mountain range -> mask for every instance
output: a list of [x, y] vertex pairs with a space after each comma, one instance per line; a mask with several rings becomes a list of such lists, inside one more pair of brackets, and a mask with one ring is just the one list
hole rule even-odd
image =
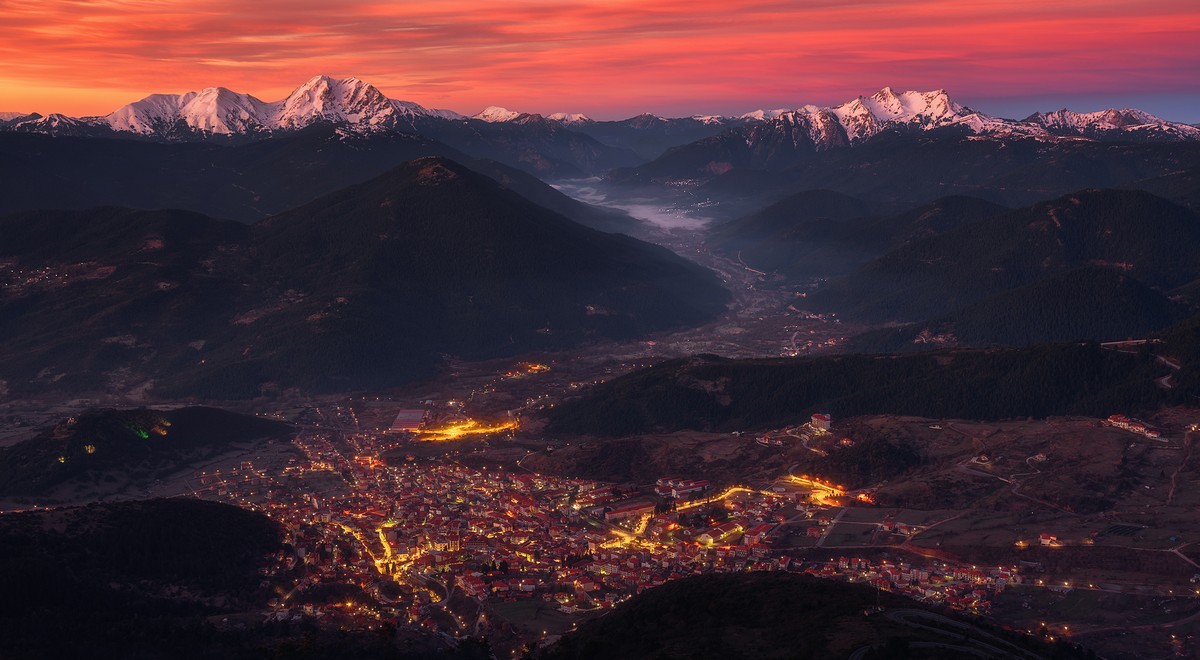
[[194, 136], [260, 135], [300, 129], [318, 122], [333, 123], [359, 133], [398, 130], [421, 133], [421, 124], [429, 121], [528, 124], [543, 120], [585, 131], [597, 124], [621, 124], [645, 130], [658, 121], [690, 123], [719, 129], [762, 123], [787, 131], [797, 144], [805, 143], [818, 150], [859, 143], [889, 129], [926, 130], [956, 126], [971, 134], [998, 137], [1121, 139], [1142, 141], [1200, 139], [1200, 129], [1191, 125], [1167, 121], [1137, 109], [1109, 109], [1087, 114], [1064, 110], [1034, 114], [1022, 120], [1003, 119], [977, 111], [953, 101], [945, 90], [898, 92], [889, 87], [831, 107], [805, 105], [796, 109], [757, 110], [735, 117], [703, 115], [672, 119], [644, 115], [619, 122], [598, 122], [580, 113], [555, 113], [545, 116], [492, 106], [469, 117], [450, 110], [428, 109], [415, 102], [388, 98], [374, 86], [354, 77], [339, 79], [320, 74], [303, 83], [282, 100], [269, 102], [219, 86], [181, 94], [153, 94], [105, 115], [75, 118], [59, 114], [0, 112], [0, 129], [70, 135], [106, 131], [166, 139], [179, 138], [190, 132]]
[[585, 227], [516, 194], [493, 179], [442, 157], [413, 160], [369, 181], [327, 195], [249, 226], [182, 211], [141, 211], [109, 207], [76, 211], [32, 211], [0, 217], [0, 259], [5, 287], [0, 295], [0, 377], [7, 392], [105, 390], [155, 386], [160, 394], [236, 398], [255, 396], [265, 388], [350, 389], [386, 386], [433, 373], [445, 354], [477, 359], [579, 344], [701, 322], [723, 311], [727, 293], [712, 274], [660, 247]]

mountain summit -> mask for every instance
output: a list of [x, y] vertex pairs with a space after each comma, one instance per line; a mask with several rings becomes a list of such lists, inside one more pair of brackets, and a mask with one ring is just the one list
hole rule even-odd
[[[124, 106], [107, 115], [76, 120], [94, 128], [161, 137], [188, 130], [206, 134], [236, 135], [300, 129], [317, 122], [327, 122], [366, 128], [388, 129], [418, 117], [461, 118], [455, 113], [444, 110], [430, 110], [412, 102], [390, 99], [372, 85], [354, 77], [336, 79], [326, 75], [317, 75], [298, 87], [282, 100], [269, 102], [222, 87], [213, 87], [181, 94], [154, 94]], [[41, 132], [37, 117], [16, 123], [13, 128]]]

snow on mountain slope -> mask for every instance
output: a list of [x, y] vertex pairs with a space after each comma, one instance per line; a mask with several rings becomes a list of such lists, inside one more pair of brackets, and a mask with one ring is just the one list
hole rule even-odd
[[[55, 113], [47, 116], [0, 113], [0, 125], [5, 130], [77, 135], [100, 135], [115, 131], [169, 139], [179, 138], [180, 131], [212, 135], [256, 134], [299, 129], [317, 122], [336, 123], [357, 134], [412, 126], [418, 118], [524, 123], [552, 122], [560, 125], [582, 127], [595, 122], [580, 113], [555, 113], [546, 117], [491, 106], [470, 118], [448, 110], [429, 110], [414, 102], [390, 99], [373, 86], [356, 78], [335, 79], [321, 74], [305, 82], [280, 101], [268, 102], [218, 86], [183, 94], [153, 94], [102, 117], [73, 118]], [[829, 108], [806, 104], [796, 109], [755, 110], [735, 118], [701, 115], [680, 119], [667, 119], [647, 114], [616, 122], [634, 129], [649, 129], [688, 122], [720, 126], [744, 123], [776, 125], [756, 132], [763, 137], [775, 130], [777, 139], [809, 141], [818, 149], [857, 144], [887, 130], [929, 130], [957, 126], [971, 134], [999, 139], [1029, 137], [1043, 140], [1082, 139], [1149, 141], [1200, 140], [1200, 127], [1170, 122], [1136, 109], [1110, 109], [1086, 114], [1065, 110], [1036, 114], [1019, 121], [990, 116], [954, 102], [944, 90], [897, 92], [888, 86], [869, 96], [862, 96]]]
[[[446, 119], [461, 119], [462, 115], [446, 110], [429, 111], [416, 103], [390, 99], [373, 86], [353, 77], [338, 80], [321, 74], [312, 78], [297, 88], [281, 101], [265, 102], [253, 96], [218, 87], [180, 94], [153, 94], [102, 117], [89, 117], [77, 120], [86, 125], [145, 135], [167, 135], [182, 125], [197, 132], [218, 135], [234, 135], [302, 128], [318, 121], [346, 124], [362, 128], [391, 128], [417, 117], [428, 116]], [[29, 131], [36, 128], [28, 122], [21, 122]]]
[[585, 114], [577, 113], [567, 113], [560, 112], [547, 115], [547, 119], [569, 125], [574, 124], [583, 124], [592, 123], [593, 120]]
[[739, 119], [762, 121], [777, 118], [782, 115], [794, 111], [787, 109], [759, 109], [757, 110], [745, 113], [739, 116]]
[[224, 88], [216, 87], [180, 95], [154, 94], [138, 101], [127, 105], [100, 119], [114, 130], [146, 134], [160, 133], [170, 130], [180, 121], [193, 129], [218, 134], [231, 134], [251, 132], [263, 129], [270, 105], [250, 95], [236, 93]]
[[482, 111], [472, 116], [473, 119], [477, 119], [491, 123], [511, 121], [521, 116], [524, 113], [515, 112], [499, 106], [489, 106]]
[[1178, 139], [1200, 139], [1200, 130], [1193, 126], [1167, 121], [1138, 109], [1111, 109], [1088, 113], [1078, 113], [1065, 109], [1044, 113], [1036, 113], [1024, 121], [1037, 124], [1055, 133], [1082, 135], [1088, 137], [1100, 137], [1121, 133], [1137, 135], [1159, 134], [1163, 137], [1174, 137]]

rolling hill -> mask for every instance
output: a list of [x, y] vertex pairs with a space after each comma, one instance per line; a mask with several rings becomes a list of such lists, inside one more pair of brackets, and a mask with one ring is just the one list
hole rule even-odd
[[732, 360], [710, 356], [673, 360], [608, 381], [564, 402], [548, 413], [548, 432], [569, 435], [618, 436], [686, 430], [713, 431], [747, 431], [780, 427], [805, 422], [814, 411], [845, 417], [875, 414], [990, 420], [1072, 414], [1106, 416], [1115, 412], [1135, 413], [1156, 406], [1167, 397], [1153, 381], [1169, 372], [1147, 355], [1133, 355], [1104, 350], [1095, 344], [1039, 345], [1024, 349], [949, 350], [911, 355], [855, 355], [786, 359]]
[[[1142, 191], [1086, 190], [961, 227], [893, 250], [811, 295], [807, 303], [816, 309], [837, 311], [852, 317], [877, 322], [893, 320], [912, 321], [947, 314], [1002, 292], [1037, 283], [1046, 278], [1088, 266], [1119, 270], [1144, 285], [1166, 292], [1200, 278], [1200, 219], [1190, 210]], [[1086, 302], [1099, 305], [1105, 302], [1102, 296]]]
[[714, 249], [739, 259], [756, 269], [780, 272], [789, 276], [830, 276], [846, 273], [891, 249], [999, 214], [1005, 208], [981, 199], [964, 196], [946, 197], [898, 214], [883, 214], [861, 199], [827, 190], [814, 190], [794, 194], [759, 211], [715, 227], [708, 242]]
[[1187, 317], [1187, 307], [1119, 271], [1092, 265], [1047, 277], [1032, 284], [999, 293], [933, 320], [872, 331], [853, 337], [843, 347], [852, 352], [892, 352], [926, 350], [941, 345], [980, 346], [998, 345], [1023, 346], [1040, 343], [1079, 340], [1110, 341], [1147, 337]]
[[163, 412], [146, 409], [115, 410], [109, 409], [87, 411], [20, 443], [0, 450], [0, 495], [45, 496], [61, 489], [84, 487], [95, 489], [98, 498], [131, 487], [144, 487], [156, 479], [177, 473], [193, 463], [214, 457], [241, 444], [289, 437], [292, 428], [282, 423], [206, 407], [189, 407]]
[[[486, 176], [446, 159], [432, 158], [410, 162], [372, 180], [247, 227], [183, 212], [146, 212], [115, 209], [25, 213], [0, 218], [0, 233], [10, 238], [0, 249], [9, 285], [0, 301], [0, 327], [7, 335], [0, 374], [11, 391], [70, 391], [155, 385], [161, 394], [228, 399], [296, 386], [325, 391], [385, 386], [432, 373], [444, 354], [483, 358], [612, 338], [630, 338], [648, 331], [702, 322], [723, 310], [727, 294], [711, 273], [661, 248], [621, 235], [591, 230], [530, 202]], [[93, 231], [110, 238], [92, 241]]]

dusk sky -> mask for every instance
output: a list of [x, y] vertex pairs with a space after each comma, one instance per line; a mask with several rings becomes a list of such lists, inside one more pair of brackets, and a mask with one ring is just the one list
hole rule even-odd
[[1135, 106], [1176, 121], [1200, 122], [1200, 3], [1195, 0], [837, 0], [745, 1], [507, 0], [503, 2], [330, 0], [0, 0], [0, 110], [102, 114], [153, 92], [178, 93], [220, 85], [273, 102], [316, 73], [362, 78], [392, 97], [471, 114], [492, 103], [527, 112], [581, 111], [595, 118], [620, 118], [647, 111], [665, 115], [738, 114], [754, 109], [837, 103], [888, 85], [898, 89], [947, 89], [956, 100], [983, 111], [1010, 117], [1067, 106], [1080, 111]]

